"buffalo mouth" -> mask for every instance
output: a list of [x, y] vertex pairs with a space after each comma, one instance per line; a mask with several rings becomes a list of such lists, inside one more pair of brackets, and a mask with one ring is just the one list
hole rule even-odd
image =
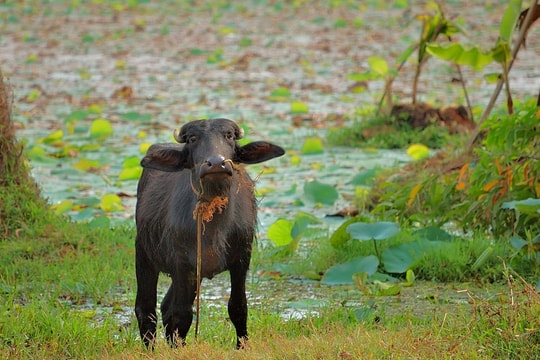
[[202, 179], [210, 175], [224, 175], [233, 176], [233, 170], [232, 161], [226, 159], [222, 156], [212, 156], [205, 160], [200, 167], [199, 176]]

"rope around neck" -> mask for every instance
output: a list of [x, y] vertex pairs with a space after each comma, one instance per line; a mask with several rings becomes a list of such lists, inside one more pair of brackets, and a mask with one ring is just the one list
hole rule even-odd
[[[195, 334], [195, 340], [198, 336], [199, 327], [200, 309], [200, 300], [201, 282], [202, 254], [202, 231], [203, 233], [202, 215], [199, 210], [197, 213], [197, 253], [196, 276], [197, 280], [196, 289], [196, 311]], [[198, 209], [198, 206], [195, 208]]]
[[202, 276], [202, 236], [204, 232], [204, 226], [203, 222], [210, 222], [213, 218], [215, 212], [221, 213], [228, 203], [228, 198], [217, 196], [208, 201], [203, 198], [202, 194], [198, 194], [198, 201], [192, 215], [197, 222], [197, 252], [196, 275], [196, 310], [195, 333], [195, 340], [198, 337], [200, 313], [200, 300]]
[[[202, 236], [204, 232], [204, 226], [203, 222], [210, 222], [213, 218], [215, 212], [221, 213], [228, 203], [228, 198], [226, 197], [216, 196], [209, 201], [203, 197], [203, 187], [202, 180], [199, 178], [199, 186], [200, 192], [193, 184], [193, 180], [190, 176], [190, 184], [193, 192], [197, 197], [197, 202], [193, 214], [193, 218], [196, 219], [197, 225], [197, 251], [196, 274], [196, 310], [195, 333], [195, 340], [198, 337], [200, 313], [200, 299], [202, 276]], [[231, 159], [225, 160], [230, 163], [233, 168], [238, 171]]]

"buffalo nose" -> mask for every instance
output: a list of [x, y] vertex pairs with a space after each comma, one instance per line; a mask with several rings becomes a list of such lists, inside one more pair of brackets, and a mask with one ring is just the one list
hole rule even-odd
[[200, 177], [202, 178], [207, 175], [212, 174], [220, 174], [226, 173], [224, 174], [232, 175], [232, 167], [228, 161], [224, 157], [220, 155], [213, 155], [208, 158], [202, 165], [200, 171]]
[[206, 160], [205, 165], [210, 168], [214, 168], [215, 167], [220, 168], [218, 167], [224, 168], [225, 166], [225, 158], [222, 156], [211, 156]]

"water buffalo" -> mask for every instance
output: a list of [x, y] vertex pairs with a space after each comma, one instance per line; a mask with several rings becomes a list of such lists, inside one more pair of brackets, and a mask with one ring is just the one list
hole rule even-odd
[[257, 208], [253, 182], [242, 165], [258, 163], [283, 155], [284, 149], [268, 142], [258, 141], [241, 146], [236, 142], [243, 136], [243, 130], [231, 120], [220, 118], [208, 120], [198, 120], [186, 124], [174, 135], [179, 144], [155, 144], [150, 147], [140, 163], [144, 169], [138, 185], [136, 212], [136, 263], [137, 291], [135, 309], [141, 336], [147, 347], [155, 342], [157, 320], [156, 309], [158, 276], [160, 272], [171, 275], [172, 283], [161, 304], [162, 319], [168, 341], [175, 346], [178, 340], [183, 344], [193, 319], [193, 303], [196, 296], [197, 280], [196, 272], [197, 256], [197, 222], [194, 215], [198, 210], [203, 215], [201, 277], [210, 278], [226, 270], [230, 271], [231, 291], [228, 306], [229, 316], [236, 329], [237, 347], [242, 347], [247, 339], [247, 303], [245, 291], [245, 282], [251, 256], [252, 242], [256, 232]]

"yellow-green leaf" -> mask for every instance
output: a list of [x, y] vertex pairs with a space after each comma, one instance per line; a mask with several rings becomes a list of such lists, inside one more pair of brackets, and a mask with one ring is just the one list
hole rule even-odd
[[120, 173], [118, 177], [120, 181], [121, 180], [134, 180], [139, 179], [141, 175], [143, 170], [142, 167], [138, 166], [136, 167], [124, 168]]
[[55, 213], [55, 214], [59, 215], [71, 210], [73, 206], [73, 201], [69, 199], [67, 200], [65, 200], [57, 204], [51, 206], [51, 207]]
[[405, 282], [401, 285], [408, 287], [412, 286], [414, 284], [415, 280], [415, 275], [413, 270], [412, 269], [408, 269], [406, 272], [406, 282]]
[[480, 70], [494, 60], [494, 58], [491, 52], [487, 52], [482, 50], [477, 47], [466, 49], [459, 43], [452, 43], [448, 45], [427, 44], [426, 49], [427, 52], [432, 55], [447, 61], [453, 62], [457, 64], [470, 66], [476, 70]]
[[47, 144], [56, 143], [61, 140], [64, 136], [64, 132], [61, 130], [57, 130], [47, 135], [44, 139], [43, 137], [43, 142]]
[[46, 151], [42, 146], [36, 145], [35, 144], [28, 152], [28, 157], [33, 160], [34, 160], [46, 157], [47, 156], [47, 152]]
[[297, 166], [301, 164], [301, 160], [300, 156], [296, 155], [292, 155], [291, 157], [290, 155], [290, 164], [293, 166]]
[[88, 111], [89, 111], [94, 114], [101, 114], [102, 112], [102, 107], [98, 104], [93, 104], [88, 107]]
[[131, 156], [126, 158], [125, 158], [123, 162], [123, 167], [124, 169], [131, 168], [139, 167], [140, 165], [140, 161], [139, 157], [135, 156]]
[[291, 105], [291, 113], [294, 114], [305, 114], [309, 112], [309, 108], [308, 105], [302, 102], [292, 102]]
[[99, 161], [96, 160], [82, 159], [81, 160], [74, 164], [73, 167], [79, 170], [84, 171], [90, 171], [98, 169], [100, 165]]
[[373, 56], [369, 58], [368, 57], [367, 61], [371, 69], [376, 73], [383, 76], [387, 75], [389, 71], [389, 68], [387, 63], [386, 60], [381, 57], [377, 56]]
[[302, 154], [320, 154], [324, 152], [323, 145], [321, 138], [317, 137], [309, 137], [307, 138], [306, 138], [302, 147]]
[[293, 236], [292, 238], [291, 232], [293, 228], [294, 223], [289, 220], [280, 218], [270, 225], [268, 229], [267, 235], [270, 240], [277, 246], [283, 246], [287, 245], [293, 241]]
[[146, 153], [149, 148], [152, 144], [150, 143], [148, 143], [144, 142], [146, 143], [141, 143], [139, 147], [140, 154], [141, 153]]
[[103, 196], [101, 200], [100, 207], [103, 211], [108, 212], [120, 211], [123, 210], [121, 199], [118, 195], [114, 194], [107, 194]]
[[41, 95], [41, 91], [38, 89], [34, 89], [30, 91], [26, 98], [28, 102], [33, 102], [37, 100]]
[[109, 136], [113, 133], [113, 129], [111, 123], [107, 120], [102, 118], [98, 118], [92, 122], [90, 129], [90, 133], [91, 137], [105, 137]]
[[411, 144], [407, 150], [407, 154], [411, 157], [416, 161], [424, 159], [428, 157], [429, 155], [429, 148], [422, 144]]

